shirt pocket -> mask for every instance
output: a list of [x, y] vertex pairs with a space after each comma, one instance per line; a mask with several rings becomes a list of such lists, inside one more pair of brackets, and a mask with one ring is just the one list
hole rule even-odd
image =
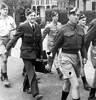
[[29, 43], [34, 43], [34, 37], [32, 33], [25, 33], [23, 38], [24, 42]]
[[76, 43], [75, 35], [74, 32], [67, 32], [64, 34], [64, 38], [65, 46], [69, 47], [69, 48], [75, 45]]

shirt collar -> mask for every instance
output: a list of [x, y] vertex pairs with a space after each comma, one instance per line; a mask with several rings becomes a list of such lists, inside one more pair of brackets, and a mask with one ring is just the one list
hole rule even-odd
[[33, 24], [29, 22], [29, 24], [32, 28], [33, 25], [35, 28], [35, 23], [33, 23]]

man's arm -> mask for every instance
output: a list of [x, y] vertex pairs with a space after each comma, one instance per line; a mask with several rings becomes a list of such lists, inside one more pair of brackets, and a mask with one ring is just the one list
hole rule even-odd
[[12, 49], [11, 48], [12, 46], [13, 48], [16, 43], [19, 37], [20, 38], [23, 34], [23, 30], [21, 26], [21, 24], [17, 29], [16, 33], [12, 39], [7, 43], [6, 48], [8, 50]]
[[83, 62], [83, 64], [85, 64], [87, 60], [87, 53], [85, 43], [85, 36], [84, 34], [83, 38], [81, 50], [80, 50]]
[[59, 48], [63, 45], [64, 39], [63, 30], [60, 30], [58, 33], [58, 34], [55, 39], [54, 47], [53, 47], [51, 52], [55, 54]]
[[90, 42], [94, 40], [96, 37], [96, 21], [93, 25], [93, 22], [88, 29], [87, 34], [85, 36], [85, 42], [87, 53], [88, 51], [88, 49], [90, 45]]
[[42, 39], [41, 28], [39, 26], [39, 33], [40, 31], [39, 35], [40, 33], [38, 44], [39, 44], [39, 48], [40, 56], [42, 55], [42, 49], [43, 51], [42, 43]]
[[50, 30], [50, 27], [47, 26], [47, 28], [46, 26], [43, 32], [42, 41], [44, 40], [47, 34], [49, 34]]

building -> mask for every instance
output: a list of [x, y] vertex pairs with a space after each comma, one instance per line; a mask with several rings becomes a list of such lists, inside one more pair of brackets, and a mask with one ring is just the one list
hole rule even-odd
[[81, 11], [92, 10], [90, 11], [95, 10], [96, 12], [96, 0], [57, 0], [58, 9], [59, 8], [65, 8], [71, 5], [75, 6], [81, 10]]
[[75, 6], [76, 1], [75, 3], [76, 0], [57, 0], [57, 2], [58, 8], [63, 9], [61, 8], [65, 9], [71, 5]]
[[40, 15], [40, 18], [41, 16], [44, 21], [43, 17], [44, 19], [45, 17], [45, 10], [51, 8], [57, 7], [57, 0], [32, 0], [32, 5], [31, 6], [34, 11], [36, 11], [37, 15]]
[[96, 0], [78, 0], [79, 2], [78, 1], [79, 9], [83, 11], [87, 10], [96, 11]]

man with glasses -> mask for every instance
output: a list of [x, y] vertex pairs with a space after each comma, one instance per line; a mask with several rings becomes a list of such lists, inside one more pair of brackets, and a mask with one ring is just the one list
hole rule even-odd
[[62, 68], [64, 83], [63, 87], [61, 100], [66, 100], [68, 95], [70, 91], [71, 88], [72, 90], [72, 96], [73, 100], [80, 100], [79, 86], [78, 77], [79, 76], [78, 69], [78, 51], [80, 50], [82, 58], [83, 58], [83, 62], [85, 65], [87, 57], [86, 49], [84, 43], [84, 30], [78, 25], [79, 15], [79, 11], [78, 9], [74, 7], [75, 8], [71, 7], [73, 8], [69, 8], [68, 15], [68, 17], [69, 21], [63, 26], [58, 35], [56, 39], [55, 44], [52, 50], [52, 53], [49, 55], [51, 56], [55, 54], [51, 54], [54, 53], [56, 53], [59, 48], [63, 48], [62, 49], [60, 57], [60, 63]]
[[36, 22], [36, 13], [30, 9], [28, 9], [30, 8], [26, 9], [25, 13], [27, 20], [28, 21], [24, 21], [26, 22], [20, 24], [14, 37], [11, 41], [10, 40], [6, 48], [8, 49], [6, 50], [8, 50], [15, 45], [16, 41], [21, 37], [22, 38], [21, 53], [21, 58], [23, 59], [25, 70], [26, 68], [26, 75], [24, 81], [24, 85], [25, 87], [23, 91], [25, 91], [25, 92], [29, 90], [31, 86], [31, 92], [33, 97], [37, 99], [35, 100], [41, 100], [42, 96], [41, 94], [40, 96], [38, 85], [36, 78], [35, 67], [36, 60], [37, 58], [39, 59], [41, 58], [42, 48], [42, 40], [41, 31], [40, 24], [39, 26]]

